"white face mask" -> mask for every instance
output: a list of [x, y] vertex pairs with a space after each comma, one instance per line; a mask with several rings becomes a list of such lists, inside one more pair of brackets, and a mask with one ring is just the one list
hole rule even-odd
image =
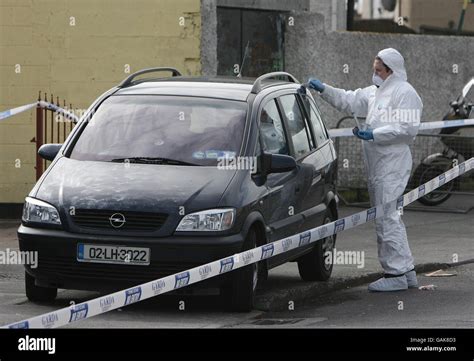
[[373, 72], [372, 80], [374, 85], [377, 85], [375, 86], [380, 87], [384, 81], [382, 78], [374, 73]]

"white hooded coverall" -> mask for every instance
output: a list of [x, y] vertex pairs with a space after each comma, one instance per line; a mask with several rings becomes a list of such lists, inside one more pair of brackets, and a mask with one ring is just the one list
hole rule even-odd
[[[364, 161], [367, 173], [368, 187], [371, 205], [375, 206], [395, 199], [402, 195], [409, 179], [412, 167], [412, 158], [409, 146], [418, 132], [423, 104], [415, 89], [408, 83], [402, 55], [395, 49], [390, 48], [380, 51], [378, 55], [386, 65], [392, 69], [393, 73], [387, 77], [378, 89], [375, 85], [353, 91], [348, 91], [332, 87], [326, 84], [321, 94], [322, 98], [341, 111], [361, 117], [366, 117], [366, 125], [373, 129], [374, 141], [362, 141]], [[398, 212], [376, 219], [376, 229], [379, 261], [387, 275], [401, 275], [413, 269], [413, 258], [408, 243], [405, 226]]]

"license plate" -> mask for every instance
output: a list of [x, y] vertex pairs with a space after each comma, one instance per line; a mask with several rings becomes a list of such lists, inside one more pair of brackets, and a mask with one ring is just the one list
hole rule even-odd
[[99, 245], [84, 244], [79, 243], [77, 249], [77, 260], [81, 262], [108, 263], [131, 265], [150, 265], [150, 249], [148, 248], [131, 247], [123, 246]]

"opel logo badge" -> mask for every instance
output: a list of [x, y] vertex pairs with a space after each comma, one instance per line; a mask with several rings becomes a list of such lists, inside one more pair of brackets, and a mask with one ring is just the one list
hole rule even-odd
[[123, 227], [126, 222], [125, 216], [123, 214], [119, 213], [114, 213], [109, 219], [109, 221], [112, 227], [117, 229]]

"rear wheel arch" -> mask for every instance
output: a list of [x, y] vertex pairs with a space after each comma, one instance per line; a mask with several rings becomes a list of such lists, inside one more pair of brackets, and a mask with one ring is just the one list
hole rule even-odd
[[[331, 234], [317, 241], [311, 251], [297, 259], [299, 272], [301, 277], [304, 281], [327, 281], [331, 275], [333, 267], [333, 262], [332, 257], [328, 264], [327, 256], [328, 258], [327, 252], [333, 252], [335, 246], [336, 238], [336, 234]], [[323, 224], [331, 223], [337, 219], [332, 212], [330, 207], [327, 207]]]

